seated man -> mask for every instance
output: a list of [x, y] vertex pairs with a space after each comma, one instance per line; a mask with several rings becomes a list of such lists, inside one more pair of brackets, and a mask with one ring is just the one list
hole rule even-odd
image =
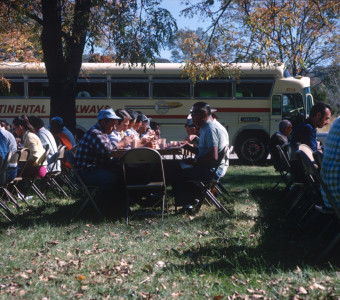
[[317, 128], [321, 128], [328, 124], [330, 120], [332, 108], [326, 103], [318, 102], [311, 109], [309, 116], [305, 121], [301, 123], [293, 130], [291, 138], [291, 143], [296, 149], [299, 143], [308, 145], [313, 151], [320, 150], [318, 143], [316, 138]]
[[[119, 118], [111, 108], [104, 110], [100, 110], [97, 117], [98, 122], [85, 133], [79, 144], [75, 160], [75, 166], [85, 184], [90, 185], [95, 185], [100, 186], [100, 190], [97, 199], [107, 203], [116, 200], [115, 198], [122, 193], [120, 181], [122, 177], [121, 166], [119, 162], [110, 158], [110, 154], [117, 149], [117, 143], [110, 141], [108, 135], [114, 130]], [[129, 138], [123, 138], [120, 143], [129, 143]]]
[[279, 131], [275, 132], [271, 137], [269, 141], [268, 147], [271, 154], [272, 158], [273, 161], [277, 161], [279, 159], [278, 152], [278, 151], [276, 147], [278, 144], [281, 148], [284, 144], [288, 144], [288, 138], [292, 130], [292, 124], [287, 120], [282, 120], [279, 124]]
[[197, 192], [198, 188], [191, 186], [187, 183], [183, 184], [189, 180], [201, 180], [203, 181], [212, 179], [214, 175], [213, 171], [217, 166], [221, 173], [223, 173], [226, 165], [225, 158], [223, 158], [219, 166], [216, 165], [226, 146], [228, 146], [228, 140], [225, 134], [219, 125], [211, 119], [211, 108], [206, 102], [198, 102], [194, 104], [191, 112], [194, 124], [200, 129], [200, 135], [198, 147], [198, 152], [194, 163], [191, 168], [180, 168], [175, 165], [171, 166], [165, 162], [165, 169], [167, 180], [172, 186], [175, 196], [176, 206], [183, 206], [183, 210], [191, 214], [194, 212], [193, 208], [191, 204], [195, 198], [195, 192]]
[[[336, 201], [336, 205], [340, 208], [340, 152], [340, 118], [337, 118], [332, 125], [325, 142], [324, 148], [324, 152], [323, 161], [320, 174], [330, 193]], [[325, 192], [321, 187], [321, 191], [325, 206], [330, 208], [331, 206]]]
[[62, 132], [66, 134], [71, 142], [72, 146], [72, 147], [76, 145], [76, 142], [74, 137], [72, 133], [64, 126], [63, 119], [60, 117], [55, 117], [51, 119], [51, 123], [55, 122], [59, 122], [62, 126]]

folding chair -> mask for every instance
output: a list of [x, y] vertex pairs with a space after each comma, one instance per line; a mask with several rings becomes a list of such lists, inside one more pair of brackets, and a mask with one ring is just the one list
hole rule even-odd
[[305, 254], [306, 255], [325, 237], [327, 236], [326, 233], [328, 230], [335, 229], [334, 237], [328, 242], [327, 246], [323, 250], [318, 257], [318, 261], [324, 258], [327, 254], [340, 240], [340, 210], [336, 203], [334, 198], [329, 191], [328, 187], [324, 182], [318, 170], [313, 162], [309, 158], [306, 154], [301, 151], [298, 151], [297, 154], [300, 158], [305, 168], [310, 176], [314, 178], [315, 182], [321, 186], [325, 192], [328, 200], [331, 205], [331, 213], [324, 209], [320, 209], [320, 207], [316, 206], [315, 207], [317, 211], [323, 214], [329, 214], [330, 216], [326, 225], [323, 230], [319, 234], [312, 245]]
[[156, 192], [158, 197], [156, 197], [154, 202], [149, 206], [153, 208], [161, 202], [161, 211], [162, 223], [164, 216], [164, 209], [166, 202], [166, 185], [163, 166], [162, 158], [158, 151], [148, 148], [136, 148], [127, 151], [124, 155], [122, 159], [123, 170], [126, 193], [126, 223], [129, 224], [129, 213], [131, 201], [130, 196], [130, 191], [149, 192]]
[[313, 152], [313, 157], [315, 162], [318, 166], [319, 170], [321, 170], [323, 158], [323, 153], [317, 150]]
[[24, 194], [19, 190], [18, 186], [19, 182], [22, 182], [23, 180], [22, 174], [26, 167], [30, 153], [30, 151], [28, 148], [24, 148], [20, 150], [17, 150], [12, 156], [10, 162], [12, 163], [16, 163], [18, 166], [18, 171], [17, 175], [11, 182], [7, 184], [6, 188], [9, 190], [14, 189], [17, 195], [17, 198], [24, 202], [28, 204]]
[[276, 145], [276, 154], [278, 155], [272, 155], [272, 160], [275, 170], [279, 172], [280, 174], [280, 178], [279, 180], [272, 189], [273, 190], [278, 186], [281, 181], [283, 181], [286, 185], [286, 189], [289, 189], [293, 181], [291, 177], [289, 180], [289, 178], [291, 171], [291, 167], [286, 155], [283, 150], [284, 145], [282, 148], [280, 145]]
[[[7, 168], [12, 159], [12, 153], [13, 152], [8, 152], [6, 156], [2, 162], [0, 169], [0, 178], [5, 178], [5, 182], [6, 180]], [[15, 208], [20, 208], [20, 206], [19, 204], [13, 195], [6, 187], [6, 181], [0, 188], [3, 191], [2, 196], [4, 195], [17, 207]], [[14, 151], [14, 155], [13, 156], [18, 155], [15, 157], [13, 157], [13, 158], [17, 163], [18, 158], [16, 158], [20, 155], [20, 151], [17, 155]]]
[[[58, 150], [59, 154], [58, 159], [60, 161], [61, 167], [61, 172], [59, 176], [57, 178], [61, 183], [66, 185], [69, 189], [70, 191], [74, 192], [78, 192], [79, 190], [75, 183], [73, 181], [71, 177], [72, 173], [71, 169], [68, 167], [72, 167], [66, 164], [66, 162], [68, 162], [66, 158], [65, 153], [67, 151], [67, 147], [63, 145], [58, 145]], [[73, 150], [77, 148], [77, 146], [75, 146], [71, 149]], [[74, 151], [74, 157], [76, 152], [77, 151]]]
[[61, 164], [60, 163], [60, 162], [64, 157], [66, 146], [63, 146], [57, 149], [59, 150], [54, 154], [52, 162], [51, 161], [52, 166], [51, 171], [46, 173], [46, 175], [43, 179], [43, 191], [47, 187], [51, 188], [52, 191], [58, 196], [60, 195], [69, 198], [69, 196], [57, 181], [58, 178], [61, 177], [62, 171], [57, 170], [56, 166]]
[[35, 173], [33, 176], [34, 177], [22, 177], [25, 179], [29, 182], [29, 187], [26, 193], [25, 198], [29, 193], [31, 189], [32, 189], [39, 198], [45, 203], [47, 203], [47, 199], [43, 192], [40, 190], [36, 184], [36, 181], [41, 179], [39, 176], [39, 170], [42, 168], [45, 163], [47, 159], [48, 153], [49, 155], [50, 150], [47, 148], [43, 154], [39, 159], [37, 163], [37, 165]]
[[308, 157], [310, 161], [314, 163], [313, 151], [308, 145], [304, 144], [300, 144], [298, 147], [298, 151], [299, 150], [305, 153]]
[[[214, 195], [212, 190], [216, 189], [219, 193], [219, 194], [223, 195], [223, 190], [226, 190], [222, 186], [219, 182], [220, 178], [217, 174], [218, 167], [222, 161], [225, 157], [228, 151], [228, 146], [226, 146], [219, 154], [219, 158], [213, 171], [213, 176], [211, 180], [207, 181], [201, 181], [191, 180], [189, 181], [195, 184], [195, 185], [201, 189], [201, 194], [198, 202], [195, 206], [195, 213], [198, 213], [204, 201], [210, 202], [214, 204], [220, 211], [229, 216], [230, 215], [228, 211], [218, 200]], [[223, 197], [226, 201], [226, 197], [223, 196]], [[221, 186], [223, 189], [222, 191], [221, 187], [220, 189]]]
[[[287, 203], [287, 208], [284, 217], [291, 217], [293, 220], [301, 210], [297, 209], [303, 205], [304, 199], [308, 198], [310, 191], [309, 180], [305, 177], [305, 173], [302, 171], [302, 167], [298, 159], [297, 161], [295, 151], [293, 154], [291, 145], [284, 145], [287, 152], [287, 156], [281, 147], [277, 147], [280, 159], [280, 163], [283, 169], [288, 175], [289, 173], [291, 178], [288, 182], [286, 188], [287, 192], [284, 198], [284, 202]], [[299, 170], [299, 174], [296, 173], [296, 168], [300, 169]], [[289, 160], [288, 157], [293, 157], [293, 160]], [[295, 170], [292, 164], [295, 162]]]
[[[13, 213], [9, 207], [4, 199], [0, 197], [0, 216], [1, 216], [7, 220], [10, 221], [12, 220], [7, 216], [5, 212], [10, 213], [8, 214], [13, 215]], [[0, 175], [2, 179], [6, 179], [4, 178], [6, 174], [6, 172], [5, 174], [6, 168], [6, 162], [8, 157], [11, 153], [9, 151], [4, 160], [0, 155]], [[3, 188], [3, 186], [0, 187], [2, 190]]]
[[68, 162], [70, 163], [74, 177], [75, 177], [77, 182], [80, 186], [80, 190], [85, 192], [86, 197], [83, 202], [83, 203], [77, 212], [76, 211], [75, 217], [79, 216], [80, 212], [81, 213], [88, 203], [90, 203], [93, 205], [97, 212], [100, 217], [103, 217], [103, 215], [99, 209], [95, 201], [95, 196], [99, 189], [99, 186], [90, 185], [86, 185], [81, 178], [79, 174], [74, 166], [75, 160], [75, 156], [73, 152], [68, 150], [66, 152], [65, 150], [65, 155]]

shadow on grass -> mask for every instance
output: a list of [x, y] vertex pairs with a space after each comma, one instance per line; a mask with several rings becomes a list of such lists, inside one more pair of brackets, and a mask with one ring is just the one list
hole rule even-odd
[[[100, 217], [96, 212], [93, 206], [89, 202], [82, 212], [77, 217], [76, 214], [84, 201], [80, 199], [75, 200], [77, 201], [71, 200], [66, 203], [54, 201], [46, 204], [42, 204], [35, 206], [30, 205], [25, 207], [23, 211], [11, 218], [12, 222], [0, 222], [0, 228], [4, 229], [14, 225], [23, 228], [31, 227], [33, 225], [37, 225], [47, 223], [57, 226], [62, 226], [76, 222], [82, 221], [91, 222], [95, 224], [105, 222], [109, 219], [114, 220], [122, 218], [113, 212], [114, 208], [106, 206], [100, 208], [102, 212], [105, 211], [105, 218]], [[112, 209], [112, 212], [109, 210]]]
[[[340, 266], [340, 262], [336, 248], [325, 263], [317, 264], [314, 259], [302, 261], [301, 259], [307, 247], [309, 247], [315, 237], [313, 230], [308, 230], [308, 232], [303, 232], [293, 223], [291, 223], [283, 218], [286, 205], [282, 200], [284, 193], [284, 188], [275, 190], [264, 188], [257, 188], [250, 191], [251, 195], [258, 205], [258, 215], [255, 219], [245, 213], [242, 213], [228, 218], [232, 223], [234, 219], [245, 221], [250, 221], [255, 222], [251, 232], [260, 233], [261, 237], [258, 243], [252, 243], [250, 236], [227, 237], [223, 236], [219, 237], [214, 237], [210, 242], [208, 238], [205, 242], [197, 240], [198, 246], [193, 246], [180, 253], [174, 250], [174, 255], [183, 259], [187, 263], [180, 265], [171, 265], [169, 268], [179, 269], [184, 267], [186, 272], [211, 272], [224, 274], [228, 276], [237, 273], [246, 273], [250, 272], [263, 273], [274, 273], [282, 271], [295, 271], [297, 266], [310, 266], [322, 270], [331, 270], [329, 263], [334, 266]], [[214, 215], [205, 217], [204, 222], [198, 218], [194, 219], [197, 223], [202, 222], [202, 226], [205, 224], [213, 224], [213, 230], [217, 232], [225, 232], [230, 229], [229, 223], [224, 221], [219, 217]], [[233, 201], [240, 201], [240, 199], [235, 197]], [[234, 195], [233, 190], [229, 196]]]

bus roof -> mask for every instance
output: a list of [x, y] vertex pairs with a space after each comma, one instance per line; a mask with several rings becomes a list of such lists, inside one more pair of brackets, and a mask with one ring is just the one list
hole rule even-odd
[[[184, 65], [179, 63], [157, 63], [153, 66], [145, 68], [141, 65], [130, 66], [127, 64], [123, 64], [119, 65], [114, 63], [82, 63], [82, 71], [87, 75], [93, 74], [96, 75], [152, 75], [156, 74], [159, 75], [181, 75]], [[260, 76], [268, 76], [272, 77], [283, 78], [284, 66], [282, 63], [278, 64], [272, 64], [266, 67], [250, 63], [240, 63], [231, 65], [231, 69], [240, 69], [240, 76], [251, 76], [255, 77]], [[7, 74], [32, 74], [37, 75], [46, 73], [45, 67], [45, 63], [21, 63], [0, 63], [0, 75]]]

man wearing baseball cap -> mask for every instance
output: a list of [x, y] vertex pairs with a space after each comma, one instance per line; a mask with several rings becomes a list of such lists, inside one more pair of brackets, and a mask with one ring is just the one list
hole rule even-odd
[[[103, 110], [100, 110], [97, 117], [98, 122], [87, 131], [80, 142], [77, 151], [75, 162], [75, 168], [78, 170], [79, 174], [86, 185], [95, 185], [101, 187], [95, 199], [105, 204], [107, 204], [118, 199], [112, 199], [119, 194], [119, 186], [123, 186], [117, 182], [122, 178], [120, 163], [110, 158], [111, 153], [116, 150], [121, 146], [129, 144], [131, 138], [125, 137], [120, 143], [111, 142], [108, 136], [114, 129], [120, 119], [111, 108]], [[119, 198], [117, 202], [122, 202]]]
[[51, 125], [49, 126], [50, 128], [53, 123], [58, 123], [62, 125], [63, 126], [62, 131], [63, 133], [67, 135], [72, 145], [72, 147], [76, 145], [76, 142], [74, 137], [72, 133], [64, 126], [63, 119], [61, 117], [55, 116], [57, 117], [53, 117], [50, 122]]

